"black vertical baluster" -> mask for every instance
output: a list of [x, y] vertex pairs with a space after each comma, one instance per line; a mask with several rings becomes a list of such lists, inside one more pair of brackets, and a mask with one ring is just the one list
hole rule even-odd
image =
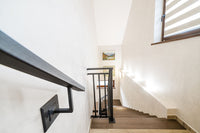
[[101, 95], [100, 82], [100, 74], [98, 74], [98, 78], [99, 86], [99, 114], [101, 118]]
[[106, 117], [107, 115], [107, 108], [106, 101], [107, 103], [106, 98], [106, 74], [104, 74], [104, 88], [105, 100], [105, 107]]
[[94, 74], [92, 75], [93, 77], [93, 89], [94, 97], [94, 101], [95, 113], [95, 118], [97, 116], [96, 113], [97, 112], [96, 107], [96, 100], [95, 87], [95, 81]]

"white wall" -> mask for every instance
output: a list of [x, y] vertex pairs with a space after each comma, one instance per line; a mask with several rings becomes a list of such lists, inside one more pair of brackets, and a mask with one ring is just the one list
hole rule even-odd
[[[133, 0], [131, 10], [123, 44], [122, 47], [122, 63], [124, 68], [128, 73], [132, 74], [134, 78], [143, 83], [146, 89], [145, 90], [157, 99], [159, 100], [159, 102], [167, 108], [176, 108], [178, 117], [180, 118], [199, 132], [200, 132], [200, 119], [199, 115], [200, 109], [200, 46], [200, 37], [192, 38], [153, 46], [149, 45], [154, 41], [154, 14], [155, 0]], [[125, 80], [123, 84], [130, 84], [132, 83]], [[149, 108], [152, 108], [152, 105], [149, 105]], [[136, 89], [133, 86], [132, 89]]]
[[[121, 95], [120, 99], [122, 103], [123, 106], [130, 108], [132, 108], [139, 111], [150, 114], [150, 115], [154, 115], [160, 118], [165, 118], [167, 117], [167, 113], [168, 111], [166, 107], [160, 103], [157, 99], [147, 92], [144, 89], [142, 84], [137, 82], [137, 80], [131, 79], [133, 78], [125, 74], [122, 74], [121, 83], [120, 93]], [[151, 107], [148, 106], [152, 105], [151, 106]]]
[[131, 0], [94, 0], [95, 12], [95, 20], [97, 33], [97, 37], [98, 45], [121, 45], [123, 40], [124, 35], [127, 22], [130, 9], [131, 5]]
[[[26, 47], [51, 64], [87, 88], [85, 92], [79, 92], [73, 91], [74, 111], [72, 114], [60, 114], [48, 131], [48, 133], [60, 133], [64, 132], [75, 133], [89, 133], [90, 117], [92, 111], [91, 94], [90, 90], [92, 86], [90, 82], [87, 82], [86, 67], [97, 67], [97, 52], [93, 8], [93, 0], [73, 0], [68, 1], [64, 0], [20, 0], [16, 1], [10, 0], [0, 0], [0, 30], [1, 30]], [[0, 68], [0, 103], [1, 109], [0, 118], [0, 133], [42, 133], [43, 129], [40, 112], [40, 107], [44, 105], [50, 98], [56, 94], [58, 94], [61, 107], [68, 107], [67, 94], [66, 88], [54, 84], [28, 75], [1, 65]]]
[[[114, 78], [115, 82], [115, 89], [113, 89], [113, 98], [116, 99], [120, 99], [120, 77], [121, 61], [121, 45], [113, 45], [111, 46], [98, 46], [98, 61], [99, 67], [110, 66], [115, 66], [115, 74]], [[114, 51], [115, 53], [115, 60], [102, 60], [102, 53], [107, 51]]]

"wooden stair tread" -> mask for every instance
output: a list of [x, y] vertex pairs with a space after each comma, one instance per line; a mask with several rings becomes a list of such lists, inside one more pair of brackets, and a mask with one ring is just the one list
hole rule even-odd
[[116, 123], [110, 125], [107, 119], [93, 119], [91, 128], [100, 129], [184, 129], [176, 120], [172, 120], [156, 118], [115, 118]]
[[113, 107], [113, 111], [114, 111], [115, 118], [122, 117], [134, 117], [139, 118], [137, 117], [148, 118], [156, 118], [156, 116], [152, 116], [147, 114], [145, 114], [141, 112], [140, 112], [130, 109], [123, 107]]
[[[109, 123], [108, 119], [104, 118], [96, 118], [92, 119], [92, 121], [91, 128], [94, 129], [180, 129], [185, 129], [184, 127], [179, 124], [176, 120], [167, 119], [163, 118], [157, 118], [156, 116], [152, 116], [138, 111], [121, 106], [113, 106], [114, 116], [116, 123]], [[116, 103], [119, 105], [119, 102]]]
[[114, 98], [113, 103], [113, 105], [116, 106], [122, 106], [120, 100], [115, 100]]

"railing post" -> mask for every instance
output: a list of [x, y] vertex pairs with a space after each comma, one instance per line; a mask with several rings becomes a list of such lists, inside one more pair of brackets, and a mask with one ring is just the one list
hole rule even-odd
[[94, 102], [95, 114], [95, 118], [97, 116], [96, 113], [97, 112], [96, 107], [96, 99], [95, 86], [95, 79], [94, 75], [92, 75], [93, 79], [93, 90], [94, 98]]
[[108, 87], [108, 103], [109, 117], [109, 122], [111, 123], [115, 123], [115, 120], [113, 116], [113, 83], [112, 72], [113, 68], [109, 68], [109, 72]]

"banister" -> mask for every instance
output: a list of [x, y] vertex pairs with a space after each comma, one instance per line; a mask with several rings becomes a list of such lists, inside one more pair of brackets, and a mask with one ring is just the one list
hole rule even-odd
[[69, 108], [59, 108], [58, 100], [58, 96], [56, 95], [52, 98], [45, 104], [40, 109], [42, 120], [44, 131], [45, 132], [47, 131], [58, 115], [60, 113], [72, 113], [73, 111], [72, 89], [78, 91], [84, 91], [85, 89], [84, 87], [74, 80], [57, 69], [48, 63], [32, 52], [17, 42], [7, 35], [1, 31], [0, 32], [0, 64], [4, 65], [6, 66], [20, 71], [31, 75], [51, 82], [62, 86], [66, 87], [68, 91], [68, 96]]
[[94, 75], [103, 74], [107, 74], [108, 75], [110, 73], [87, 73], [87, 75]]
[[[96, 118], [100, 117], [101, 118], [105, 116], [102, 116], [101, 103], [102, 98], [101, 100], [101, 98], [100, 79], [100, 75], [103, 75], [104, 77], [104, 89], [105, 99], [107, 95], [108, 97], [108, 108], [107, 110], [106, 99], [105, 100], [105, 107], [106, 111], [107, 111], [105, 115], [109, 118], [109, 122], [111, 123], [115, 123], [115, 120], [113, 114], [113, 84], [112, 86], [113, 82], [113, 72], [112, 74], [113, 68], [87, 68], [87, 70], [109, 70], [108, 73], [102, 72], [104, 73], [100, 72], [89, 73], [86, 75], [92, 75], [93, 81], [93, 91], [94, 99], [94, 103], [95, 111], [94, 109], [95, 115], [93, 115], [90, 117]], [[97, 116], [96, 111], [97, 113], [96, 106], [96, 98], [95, 89], [95, 85], [94, 76], [97, 75], [98, 81], [99, 86], [97, 86], [99, 91], [99, 99], [98, 104], [99, 102], [99, 108], [98, 113], [99, 111], [99, 116]], [[106, 87], [106, 77], [104, 76], [108, 75], [108, 84]], [[107, 93], [109, 94], [106, 94]]]
[[87, 68], [87, 70], [103, 70], [108, 69], [112, 69], [114, 68], [110, 68], [104, 67], [106, 68]]
[[0, 64], [2, 64], [12, 68], [29, 74], [42, 79], [55, 83], [62, 86], [67, 87], [71, 86], [72, 89], [79, 91], [83, 91], [86, 89], [85, 88], [74, 80], [57, 69], [26, 48], [17, 42], [1, 31], [0, 32]]

